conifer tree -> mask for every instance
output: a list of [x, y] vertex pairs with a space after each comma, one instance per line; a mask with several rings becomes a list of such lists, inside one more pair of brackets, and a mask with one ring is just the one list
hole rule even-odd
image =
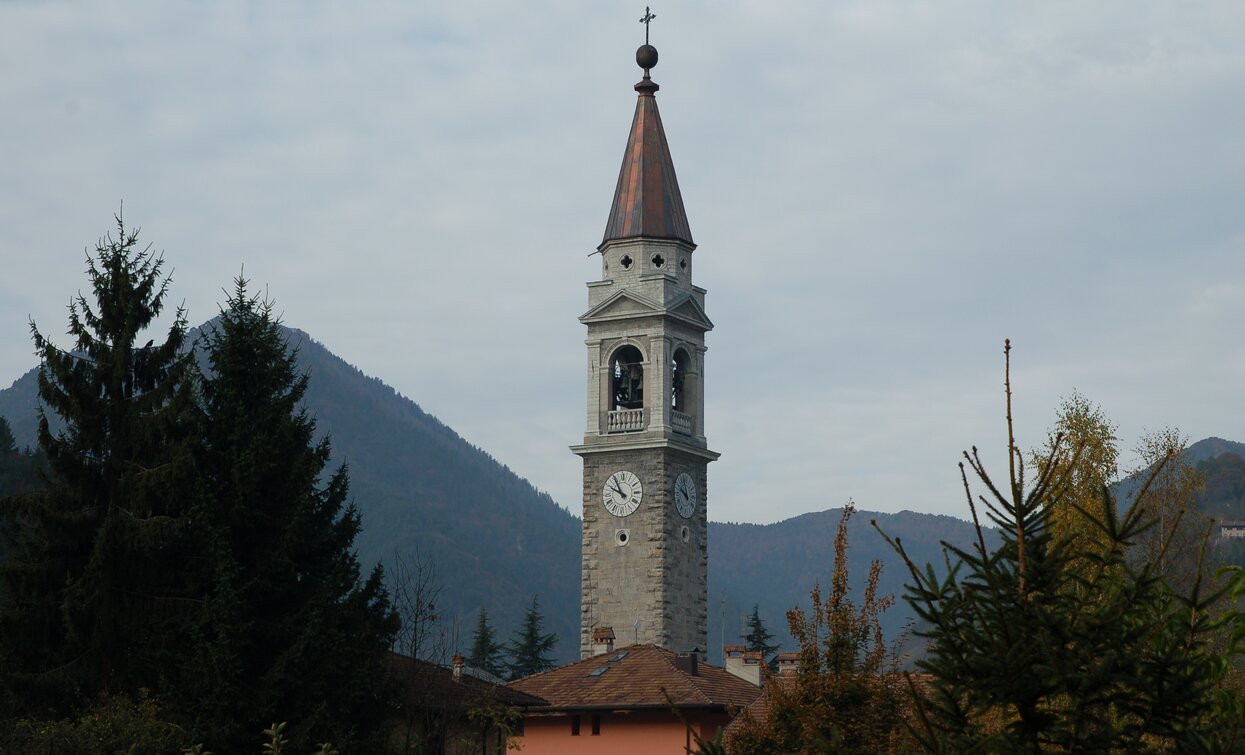
[[741, 636], [748, 651], [761, 653], [766, 664], [773, 666], [775, 654], [779, 647], [778, 643], [769, 643], [773, 638], [772, 633], [768, 630], [759, 614], [759, 604], [755, 604], [752, 613], [746, 620], [747, 632]]
[[[38, 437], [50, 468], [51, 486], [6, 507], [23, 524], [0, 573], [0, 665], [16, 711], [68, 712], [73, 703], [105, 691], [113, 693], [160, 687], [163, 671], [184, 643], [197, 582], [189, 547], [191, 523], [187, 515], [193, 496], [192, 466], [193, 400], [184, 311], [177, 310], [162, 341], [139, 345], [142, 334], [163, 311], [169, 283], [162, 257], [138, 245], [138, 230], [127, 230], [118, 214], [116, 237], [106, 236], [86, 258], [91, 297], [77, 294], [69, 305], [70, 348], [60, 349], [31, 322], [31, 330], [41, 365], [38, 380], [40, 401]], [[46, 412], [50, 410], [64, 419], [65, 429], [53, 435]]]
[[[1228, 665], [1211, 646], [1222, 621], [1235, 622], [1234, 643], [1242, 637], [1240, 613], [1218, 620], [1209, 609], [1227, 590], [1207, 590], [1205, 579], [1196, 579], [1188, 596], [1176, 596], [1148, 564], [1129, 564], [1125, 550], [1152, 524], [1140, 503], [1118, 518], [1106, 488], [1100, 488], [1098, 506], [1076, 510], [1097, 534], [1087, 539], [1056, 534], [1055, 505], [1085, 449], [1056, 438], [1049, 461], [1034, 469], [1026, 466], [1013, 437], [1010, 373], [1006, 374], [1008, 478], [998, 485], [987, 473], [975, 448], [964, 459], [985, 492], [974, 499], [962, 464], [965, 491], [977, 532], [976, 544], [966, 549], [944, 543], [950, 569], [943, 573], [911, 563], [900, 542], [893, 542], [911, 572], [907, 599], [925, 626], [916, 633], [929, 639], [928, 654], [917, 666], [932, 676], [929, 687], [916, 696], [919, 723], [914, 732], [928, 752], [1226, 752], [1238, 736], [1242, 722], [1238, 704], [1217, 687]], [[988, 546], [980, 509], [999, 530], [998, 546]], [[1229, 589], [1240, 592], [1240, 577]], [[1148, 481], [1138, 500], [1148, 495]]]
[[[19, 450], [9, 424], [4, 417], [0, 417], [0, 498], [12, 495], [28, 493], [40, 487], [40, 471], [43, 467], [41, 454], [37, 451]], [[3, 533], [4, 522], [0, 522], [0, 555], [5, 551], [5, 539]], [[0, 515], [7, 509], [0, 503]], [[10, 528], [15, 528], [16, 522], [9, 522]]]
[[472, 646], [468, 660], [473, 667], [487, 672], [501, 678], [505, 672], [503, 660], [503, 648], [496, 640], [495, 631], [489, 622], [485, 608], [480, 608], [478, 620], [473, 636]]
[[301, 751], [320, 741], [332, 741], [346, 749], [368, 749], [359, 737], [375, 732], [384, 711], [376, 692], [382, 664], [397, 627], [378, 566], [364, 582], [352, 546], [360, 527], [359, 515], [348, 499], [348, 478], [344, 466], [324, 477], [330, 454], [329, 440], [315, 440], [315, 421], [301, 405], [309, 378], [296, 370], [296, 352], [289, 347], [269, 303], [251, 295], [240, 277], [218, 320], [208, 327], [201, 341], [209, 369], [202, 379], [204, 492], [196, 515], [212, 572], [199, 630], [199, 650], [187, 668], [181, 710], [211, 750], [240, 752], [256, 731], [274, 721], [288, 721], [290, 746]]
[[550, 653], [558, 640], [555, 633], [543, 633], [543, 615], [539, 612], [538, 596], [534, 596], [531, 607], [527, 611], [521, 626], [516, 629], [507, 648], [510, 659], [508, 666], [511, 681], [554, 668], [554, 664]]
[[10, 425], [6, 418], [0, 415], [0, 457], [13, 455], [17, 453], [17, 449], [16, 440], [12, 433]]

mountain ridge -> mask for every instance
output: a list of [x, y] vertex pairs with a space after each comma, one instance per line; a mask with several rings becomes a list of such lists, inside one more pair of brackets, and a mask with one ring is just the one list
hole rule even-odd
[[[381, 561], [392, 577], [401, 558], [409, 567], [420, 561], [431, 570], [432, 582], [441, 586], [436, 609], [450, 651], [468, 647], [477, 609], [485, 607], [503, 642], [518, 624], [533, 595], [539, 595], [548, 630], [558, 634], [557, 661], [578, 658], [581, 521], [576, 515], [392, 387], [341, 359], [302, 329], [283, 326], [290, 346], [297, 349], [299, 370], [311, 375], [304, 403], [332, 444], [332, 465], [347, 463], [353, 495], [364, 525], [355, 545], [364, 568]], [[806, 607], [813, 584], [828, 585], [833, 566], [835, 533], [843, 509], [831, 508], [767, 524], [709, 522], [709, 658], [714, 659], [719, 645], [737, 642], [754, 604], [783, 647], [792, 648], [785, 620], [786, 611], [798, 605]], [[857, 511], [849, 523], [848, 563], [853, 587], [861, 588], [874, 558], [884, 562], [879, 591], [895, 596], [897, 604], [883, 619], [888, 636], [896, 637], [911, 619], [901, 598], [907, 569], [878, 531], [901, 541], [915, 564], [942, 564], [942, 541], [965, 548], [976, 537], [971, 523], [958, 517], [905, 510], [893, 513]], [[34, 445], [37, 369], [33, 369], [0, 392], [0, 414], [9, 420], [19, 445]], [[1210, 437], [1189, 447], [1200, 462], [1245, 449], [1245, 444]]]

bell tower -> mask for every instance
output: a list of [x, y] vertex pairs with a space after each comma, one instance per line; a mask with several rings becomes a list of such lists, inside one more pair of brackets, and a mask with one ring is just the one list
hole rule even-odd
[[708, 448], [704, 432], [705, 333], [713, 327], [704, 310], [705, 290], [693, 285], [693, 242], [655, 97], [659, 88], [649, 75], [659, 56], [647, 42], [635, 54], [644, 76], [634, 87], [639, 97], [602, 243], [598, 247], [602, 265], [601, 280], [588, 283], [589, 310], [578, 319], [587, 326], [587, 421], [583, 443], [570, 449], [583, 459], [583, 516], [581, 617], [581, 658], [592, 655], [594, 630], [613, 629], [619, 644], [652, 643], [677, 651], [707, 650], [707, 464], [719, 456]]

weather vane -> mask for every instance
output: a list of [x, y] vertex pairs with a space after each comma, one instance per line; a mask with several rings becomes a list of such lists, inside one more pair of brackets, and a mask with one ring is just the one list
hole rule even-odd
[[645, 44], [649, 45], [649, 24], [656, 16], [651, 11], [649, 6], [646, 6], [645, 15], [638, 21], [645, 25]]

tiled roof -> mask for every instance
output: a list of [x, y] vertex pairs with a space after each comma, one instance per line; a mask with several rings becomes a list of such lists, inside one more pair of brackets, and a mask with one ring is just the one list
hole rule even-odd
[[518, 707], [531, 707], [544, 705], [546, 701], [508, 686], [491, 683], [464, 673], [458, 681], [453, 680], [453, 669], [391, 652], [387, 656], [386, 671], [390, 678], [402, 692], [402, 698], [407, 704], [425, 708], [432, 707], [443, 710], [465, 710], [484, 702], [495, 702]]
[[735, 735], [743, 731], [750, 721], [764, 728], [768, 723], [773, 700], [773, 686], [777, 686], [789, 691], [795, 685], [795, 677], [786, 677], [772, 677], [761, 693], [753, 702], [744, 708], [726, 727], [724, 733], [727, 743]]
[[[695, 676], [681, 665], [674, 652], [654, 645], [633, 645], [509, 683], [510, 688], [548, 700], [547, 710], [608, 709], [616, 710], [679, 707], [745, 707], [761, 693], [759, 688], [719, 667], [699, 662]], [[669, 703], [663, 691], [669, 695]]]
[[654, 94], [659, 88], [647, 75], [635, 87], [639, 96], [607, 225], [602, 244], [611, 240], [640, 237], [670, 239], [692, 243], [690, 229]]

